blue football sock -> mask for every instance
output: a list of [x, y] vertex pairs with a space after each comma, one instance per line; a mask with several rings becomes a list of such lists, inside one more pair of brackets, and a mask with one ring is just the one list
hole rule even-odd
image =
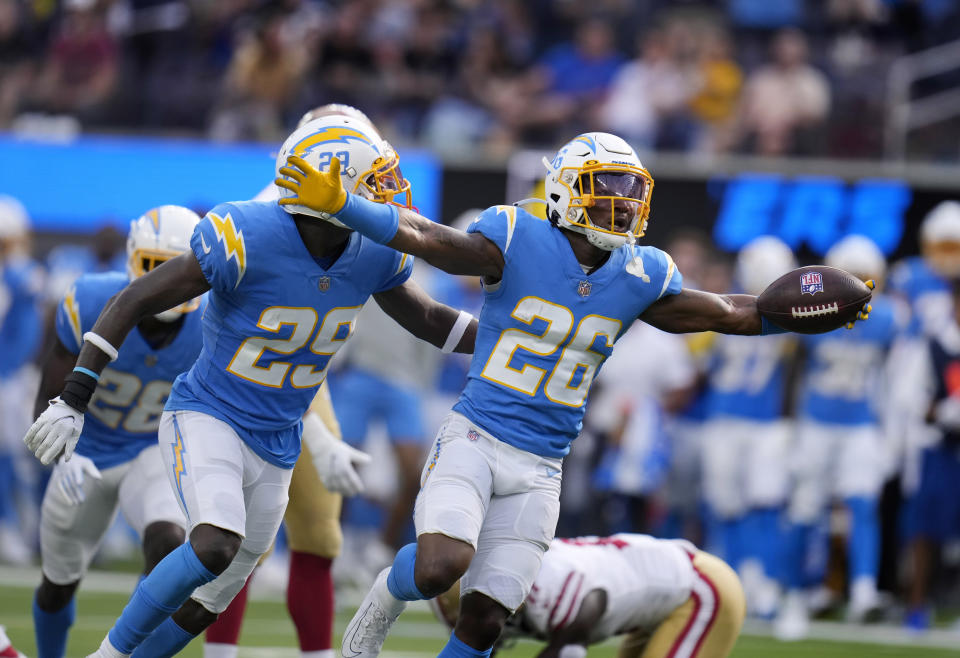
[[197, 636], [189, 633], [178, 625], [171, 617], [167, 617], [138, 647], [132, 654], [132, 658], [167, 658], [176, 654], [189, 644]]
[[438, 655], [438, 658], [486, 658], [491, 655], [492, 647], [485, 650], [478, 650], [469, 646], [457, 638], [454, 632], [451, 635], [447, 643]]
[[217, 576], [204, 567], [188, 541], [167, 555], [139, 585], [117, 621], [109, 632], [109, 640], [113, 647], [122, 653], [131, 654], [138, 645], [188, 598], [195, 588], [213, 580]]
[[866, 576], [876, 579], [878, 571], [879, 549], [879, 523], [877, 517], [876, 500], [863, 497], [847, 498], [846, 503], [851, 513], [852, 520], [848, 543], [849, 565], [851, 580]]
[[742, 540], [750, 555], [744, 557], [755, 557], [762, 563], [766, 577], [780, 581], [783, 577], [782, 568], [782, 551], [783, 534], [780, 524], [780, 510], [776, 508], [760, 508], [749, 511], [744, 519]]
[[38, 658], [64, 658], [69, 629], [75, 620], [75, 600], [71, 599], [65, 607], [55, 612], [46, 612], [40, 609], [34, 598], [33, 607], [33, 615]]
[[415, 583], [414, 576], [417, 543], [411, 543], [404, 546], [398, 551], [387, 579], [387, 586], [392, 596], [401, 601], [425, 600], [427, 597], [420, 592]]
[[784, 560], [782, 582], [788, 589], [795, 590], [804, 589], [806, 582], [806, 574], [807, 554], [811, 527], [806, 524], [791, 524], [784, 537]]

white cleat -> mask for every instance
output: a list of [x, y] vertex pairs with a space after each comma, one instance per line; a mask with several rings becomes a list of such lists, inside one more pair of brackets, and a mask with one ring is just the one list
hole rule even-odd
[[774, 636], [781, 641], [796, 641], [804, 639], [809, 631], [809, 615], [805, 595], [801, 592], [793, 590], [787, 593], [779, 613], [774, 622]]
[[128, 658], [130, 654], [124, 654], [114, 648], [109, 639], [109, 636], [105, 637], [100, 646], [94, 653], [87, 656], [87, 658]]
[[341, 654], [344, 658], [372, 658], [378, 656], [391, 627], [406, 606], [406, 602], [395, 599], [390, 593], [387, 587], [387, 577], [392, 567], [387, 567], [380, 572], [345, 631], [342, 639]]

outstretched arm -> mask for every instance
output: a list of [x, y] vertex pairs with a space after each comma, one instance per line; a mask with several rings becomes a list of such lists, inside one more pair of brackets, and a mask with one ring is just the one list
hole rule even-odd
[[[208, 291], [210, 287], [194, 254], [188, 252], [167, 261], [131, 283], [110, 299], [100, 314], [92, 330], [117, 349], [132, 329], [144, 318], [182, 304]], [[75, 364], [99, 374], [110, 360], [104, 351], [85, 341]]]
[[384, 312], [413, 335], [444, 350], [465, 353], [473, 353], [478, 323], [475, 318], [470, 318], [465, 327], [461, 325], [466, 319], [460, 321], [461, 326], [457, 327], [461, 312], [433, 299], [415, 282], [408, 280], [402, 284], [382, 292], [375, 294], [374, 298]]
[[640, 319], [666, 332], [677, 333], [712, 331], [727, 334], [756, 335], [762, 333], [762, 323], [755, 296], [739, 294], [733, 295], [722, 295], [685, 288], [678, 294], [662, 298], [650, 306], [640, 315]]
[[280, 187], [292, 191], [295, 195], [279, 199], [279, 205], [302, 205], [316, 211], [330, 214], [349, 227], [380, 243], [422, 259], [436, 267], [453, 274], [484, 276], [499, 280], [504, 266], [503, 254], [495, 244], [480, 234], [463, 232], [432, 221], [409, 209], [378, 203], [346, 192], [342, 186], [339, 158], [333, 158], [327, 172], [320, 172], [300, 157], [290, 156], [280, 173], [287, 178], [276, 178], [275, 183]]
[[[83, 425], [83, 415], [96, 389], [100, 374], [116, 353], [125, 338], [141, 319], [174, 307], [206, 292], [209, 286], [193, 253], [187, 253], [170, 260], [134, 281], [111, 299], [101, 312], [92, 330], [85, 335], [75, 366], [56, 385], [54, 380], [62, 376], [61, 372], [51, 372], [45, 386], [61, 391], [48, 408], [43, 411], [25, 435], [24, 442], [43, 464], [50, 464], [62, 454], [65, 460], [69, 460], [78, 441]], [[57, 367], [62, 367], [72, 363], [74, 359], [63, 357]]]

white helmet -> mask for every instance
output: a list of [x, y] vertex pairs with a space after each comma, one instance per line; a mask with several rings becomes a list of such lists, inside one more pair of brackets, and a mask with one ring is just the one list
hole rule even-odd
[[941, 202], [928, 213], [923, 221], [920, 231], [921, 249], [924, 257], [933, 269], [947, 278], [955, 278], [960, 276], [960, 202], [950, 200]]
[[[405, 197], [404, 207], [411, 207], [410, 183], [402, 176], [396, 151], [379, 134], [371, 124], [355, 117], [337, 113], [325, 115], [309, 121], [293, 132], [283, 144], [276, 160], [276, 175], [280, 178], [279, 168], [286, 166], [288, 155], [299, 155], [314, 167], [322, 171], [327, 169], [333, 157], [339, 157], [341, 164], [341, 175], [346, 190], [377, 202], [392, 203], [397, 193]], [[283, 205], [288, 213], [309, 215], [330, 221], [339, 226], [344, 225], [326, 213], [318, 212], [299, 205]], [[278, 187], [280, 198], [295, 196], [290, 190]]]
[[780, 239], [774, 236], [767, 235], [756, 238], [743, 247], [738, 254], [736, 265], [736, 277], [745, 293], [753, 295], [758, 295], [777, 279], [796, 267], [795, 257], [789, 246]]
[[872, 279], [879, 284], [885, 276], [886, 270], [886, 259], [882, 252], [873, 240], [863, 235], [856, 234], [847, 236], [836, 243], [827, 251], [824, 261], [826, 265], [848, 271], [863, 280]]
[[299, 121], [296, 127], [298, 129], [314, 119], [337, 115], [349, 117], [365, 123], [376, 129], [371, 119], [363, 112], [357, 108], [348, 104], [334, 103], [329, 103], [322, 106], [315, 107], [304, 114]]
[[0, 195], [0, 240], [14, 240], [24, 237], [28, 234], [30, 226], [29, 217], [25, 208], [19, 200], [9, 195]]
[[[185, 207], [173, 205], [163, 205], [148, 211], [137, 219], [131, 222], [126, 246], [127, 254], [127, 272], [131, 280], [138, 278], [162, 263], [190, 250], [190, 240], [196, 226], [201, 219], [197, 214]], [[196, 310], [199, 305], [199, 297], [173, 308], [154, 315], [158, 319], [165, 322], [173, 322], [183, 314]]]
[[584, 234], [592, 245], [604, 250], [614, 250], [644, 234], [649, 216], [653, 184], [653, 179], [628, 143], [614, 134], [593, 132], [579, 135], [562, 147], [552, 161], [543, 160], [548, 172], [545, 181], [545, 191], [548, 218], [559, 226]]

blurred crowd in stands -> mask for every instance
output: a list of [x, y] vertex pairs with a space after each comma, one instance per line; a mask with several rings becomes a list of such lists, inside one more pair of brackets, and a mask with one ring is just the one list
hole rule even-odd
[[[887, 71], [895, 57], [960, 38], [960, 3], [955, 0], [599, 0], [315, 0], [0, 0], [0, 129], [37, 126], [37, 117], [68, 116], [84, 129], [204, 133], [215, 139], [279, 141], [305, 109], [334, 100], [362, 108], [398, 143], [418, 143], [445, 152], [508, 152], [519, 144], [543, 146], [590, 127], [620, 133], [643, 149], [871, 158], [881, 156]], [[927, 159], [956, 159], [958, 148], [939, 138], [926, 144]], [[930, 85], [957, 84], [943, 75]]]

